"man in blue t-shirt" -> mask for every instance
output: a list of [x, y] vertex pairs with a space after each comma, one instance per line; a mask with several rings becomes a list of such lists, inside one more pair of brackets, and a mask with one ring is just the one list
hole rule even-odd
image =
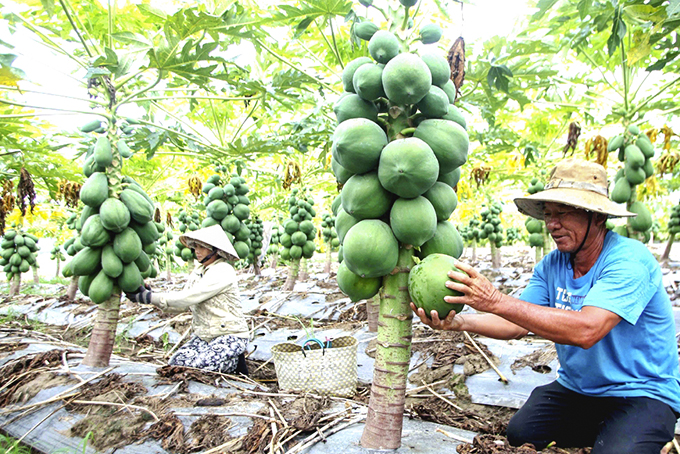
[[520, 212], [544, 221], [557, 247], [536, 266], [531, 281], [518, 299], [503, 294], [473, 268], [461, 262], [457, 267], [465, 273], [450, 271], [447, 286], [463, 295], [444, 298], [448, 303], [465, 304], [483, 313], [456, 315], [453, 311], [442, 321], [433, 310], [430, 316], [412, 306], [422, 321], [433, 328], [472, 332], [499, 339], [520, 338], [531, 332], [555, 342], [560, 364], [557, 381], [535, 389], [525, 404], [510, 421], [506, 434], [511, 444], [533, 443], [540, 450], [552, 442], [562, 447], [593, 447], [592, 454], [657, 454], [673, 437], [676, 420], [680, 414], [680, 377], [674, 319], [670, 302], [662, 283], [662, 273], [656, 260], [643, 244], [606, 230], [606, 218], [636, 216], [608, 199], [606, 170], [598, 164], [574, 159], [561, 162], [552, 172], [544, 191], [514, 200]]

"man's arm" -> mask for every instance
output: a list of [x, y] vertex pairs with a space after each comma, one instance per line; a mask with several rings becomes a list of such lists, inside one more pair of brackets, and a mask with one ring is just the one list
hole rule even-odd
[[[462, 293], [462, 296], [445, 298], [446, 302], [454, 304], [466, 304], [479, 311], [494, 314], [508, 322], [557, 343], [576, 346], [587, 349], [591, 347], [609, 333], [612, 328], [622, 320], [620, 316], [608, 310], [592, 306], [586, 306], [579, 312], [546, 307], [533, 304], [502, 294], [482, 275], [469, 265], [459, 262], [456, 266], [467, 274], [452, 271], [448, 273], [452, 281], [447, 282], [447, 287]], [[479, 320], [475, 324], [479, 328]]]
[[428, 316], [422, 308], [416, 308], [412, 302], [411, 306], [423, 323], [435, 329], [458, 331], [466, 331], [492, 338], [505, 340], [523, 338], [529, 331], [494, 314], [457, 314], [452, 310], [444, 320], [440, 319], [436, 310], [432, 310]]

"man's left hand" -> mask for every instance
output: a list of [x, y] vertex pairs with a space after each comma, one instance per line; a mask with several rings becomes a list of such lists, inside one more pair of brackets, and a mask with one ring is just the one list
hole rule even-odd
[[443, 299], [448, 303], [457, 304], [465, 304], [479, 311], [486, 312], [494, 312], [494, 308], [500, 303], [502, 296], [501, 292], [493, 286], [489, 280], [469, 265], [457, 260], [456, 267], [463, 272], [458, 272], [454, 270], [449, 271], [448, 276], [451, 280], [446, 282], [446, 286], [451, 289], [461, 293], [464, 295], [455, 297], [448, 296]]

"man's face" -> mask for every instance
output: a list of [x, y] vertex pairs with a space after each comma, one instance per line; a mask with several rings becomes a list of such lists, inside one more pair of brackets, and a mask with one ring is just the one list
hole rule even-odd
[[550, 202], [546, 202], [543, 209], [547, 230], [551, 235], [559, 251], [567, 253], [576, 251], [579, 246], [585, 237], [588, 226], [588, 213], [584, 210], [575, 208], [567, 205]]

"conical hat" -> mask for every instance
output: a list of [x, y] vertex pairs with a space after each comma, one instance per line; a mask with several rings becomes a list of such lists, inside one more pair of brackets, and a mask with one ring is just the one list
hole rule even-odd
[[239, 260], [238, 254], [220, 225], [212, 225], [212, 226], [185, 233], [179, 237], [180, 242], [187, 247], [192, 248], [196, 242], [206, 245], [209, 249], [218, 248], [218, 254], [227, 259]]
[[612, 217], [631, 217], [637, 215], [626, 210], [625, 206], [621, 206], [613, 202], [609, 198], [607, 177], [604, 167], [596, 163], [577, 159], [569, 159], [559, 163], [551, 172], [549, 181], [545, 186], [545, 190], [526, 197], [515, 198], [514, 201], [519, 211], [524, 214], [543, 221], [543, 206], [545, 202], [559, 203], [594, 212], [606, 214]]

